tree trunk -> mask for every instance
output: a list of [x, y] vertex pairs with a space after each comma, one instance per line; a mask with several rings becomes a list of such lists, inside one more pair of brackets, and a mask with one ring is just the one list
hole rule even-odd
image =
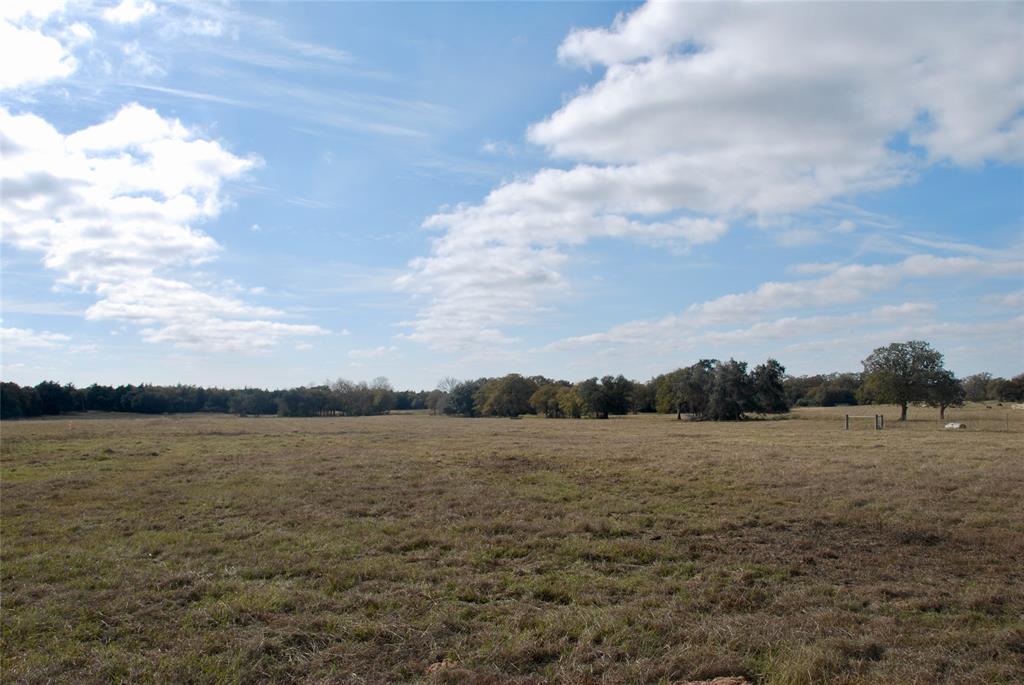
[[908, 406], [906, 402], [902, 402], [901, 405], [901, 412], [900, 421], [907, 421], [907, 412]]
[[940, 405], [940, 420], [944, 420], [944, 414], [946, 407], [945, 405]]

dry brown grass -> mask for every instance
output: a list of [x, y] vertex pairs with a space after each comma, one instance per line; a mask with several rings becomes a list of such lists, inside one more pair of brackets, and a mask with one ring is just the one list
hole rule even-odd
[[842, 410], [802, 410], [793, 419], [725, 424], [677, 422], [670, 417], [633, 417], [599, 421], [465, 419], [419, 416], [319, 419], [188, 417], [77, 419], [4, 423], [2, 431], [2, 680], [6, 683], [194, 682], [199, 683], [665, 683], [740, 675], [757, 684], [848, 683], [1008, 683], [1024, 681], [1024, 506], [1023, 411], [1010, 416], [1011, 433], [984, 425], [998, 409], [956, 410], [949, 417], [969, 423], [966, 432], [940, 431], [933, 410], [912, 410], [910, 426], [842, 431]]

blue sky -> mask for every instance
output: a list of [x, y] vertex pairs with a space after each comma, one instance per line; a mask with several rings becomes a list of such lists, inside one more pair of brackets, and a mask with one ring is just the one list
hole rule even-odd
[[0, 28], [0, 128], [2, 137], [2, 373], [4, 380], [290, 386], [331, 379], [388, 376], [396, 387], [431, 388], [444, 376], [463, 378], [517, 371], [573, 379], [620, 372], [641, 380], [703, 357], [777, 358], [793, 373], [856, 369], [872, 348], [896, 340], [929, 339], [959, 376], [985, 370], [1008, 376], [1024, 371], [1024, 8], [1015, 4], [920, 4], [312, 3], [54, 2], [4, 3]]

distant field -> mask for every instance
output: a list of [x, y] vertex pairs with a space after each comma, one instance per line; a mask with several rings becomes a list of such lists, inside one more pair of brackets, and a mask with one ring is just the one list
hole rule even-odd
[[[788, 419], [727, 424], [680, 422], [665, 416], [622, 417], [609, 420], [461, 419], [420, 415], [298, 419], [217, 417], [77, 418], [3, 423], [0, 477], [2, 683], [667, 683], [739, 674], [758, 684], [863, 683], [1024, 683], [1024, 412], [1003, 407], [951, 410], [947, 419], [967, 422], [967, 431], [941, 431], [935, 409], [912, 409], [910, 425], [897, 426], [893, 407], [801, 410]], [[843, 414], [887, 413], [886, 431], [874, 431], [865, 419], [843, 431]]]

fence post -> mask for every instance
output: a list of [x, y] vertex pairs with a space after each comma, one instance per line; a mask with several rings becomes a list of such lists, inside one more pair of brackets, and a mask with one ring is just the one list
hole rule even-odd
[[849, 430], [849, 414], [845, 415], [845, 430]]

